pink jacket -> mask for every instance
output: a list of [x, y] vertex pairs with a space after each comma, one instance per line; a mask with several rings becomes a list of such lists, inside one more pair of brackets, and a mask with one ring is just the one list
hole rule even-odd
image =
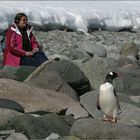
[[[23, 56], [25, 56], [25, 52], [22, 48], [22, 36], [16, 24], [14, 23], [13, 23], [6, 33], [6, 38], [5, 38], [6, 43], [6, 47], [4, 51], [3, 58], [3, 65], [16, 66], [20, 66], [20, 58]], [[32, 27], [28, 25], [28, 28], [27, 32], [29, 39], [31, 43], [32, 48], [40, 48], [40, 47], [33, 34], [32, 33]]]

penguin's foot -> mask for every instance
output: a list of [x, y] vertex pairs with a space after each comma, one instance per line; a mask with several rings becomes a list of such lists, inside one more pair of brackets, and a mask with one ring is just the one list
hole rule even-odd
[[100, 120], [105, 121], [106, 121], [110, 122], [110, 117], [108, 117], [105, 115], [103, 116], [105, 117]]
[[100, 120], [105, 121], [107, 121], [113, 123], [117, 123], [117, 118], [115, 117], [108, 116], [104, 115], [104, 118]]
[[111, 120], [109, 121], [112, 123], [117, 123], [117, 118], [116, 117]]
[[105, 121], [111, 121], [107, 118], [103, 118], [100, 120]]

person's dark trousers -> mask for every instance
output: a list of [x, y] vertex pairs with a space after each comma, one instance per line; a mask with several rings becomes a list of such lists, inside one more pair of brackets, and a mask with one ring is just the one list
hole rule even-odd
[[46, 53], [40, 51], [38, 52], [32, 56], [26, 56], [22, 57], [20, 63], [21, 65], [32, 66], [38, 67], [39, 66], [43, 63], [48, 60], [48, 57], [44, 54]]

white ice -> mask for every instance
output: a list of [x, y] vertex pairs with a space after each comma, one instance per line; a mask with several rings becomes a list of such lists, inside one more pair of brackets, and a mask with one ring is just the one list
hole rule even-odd
[[49, 28], [59, 28], [62, 26], [66, 26], [71, 29], [80, 31], [87, 32], [89, 27], [95, 28], [99, 28], [107, 30], [112, 30], [117, 31], [124, 28], [135, 29], [139, 28], [140, 26], [140, 2], [138, 1], [0, 1], [0, 30], [3, 30], [7, 28], [13, 21], [15, 15], [19, 12], [23, 12], [27, 14], [28, 16], [29, 22], [33, 25], [39, 28], [46, 30]]

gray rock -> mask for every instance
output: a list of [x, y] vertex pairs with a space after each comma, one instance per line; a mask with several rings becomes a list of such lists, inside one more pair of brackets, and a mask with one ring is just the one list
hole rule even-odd
[[115, 54], [119, 54], [120, 50], [120, 47], [119, 46], [111, 45], [104, 45], [105, 48], [107, 52], [107, 55], [111, 53]]
[[[50, 71], [46, 72], [43, 70], [37, 69], [35, 72], [30, 75], [30, 79], [28, 78], [25, 82], [24, 80], [24, 84], [25, 84], [36, 87], [40, 88], [49, 89], [55, 91], [56, 91], [61, 94], [67, 95], [71, 97], [76, 100], [78, 100], [77, 94], [64, 80], [56, 71]], [[32, 76], [35, 75], [36, 72], [36, 76]]]
[[[139, 82], [139, 70], [137, 66], [136, 68], [135, 62], [139, 64], [139, 52], [137, 52], [138, 42], [135, 49], [134, 45], [132, 48], [127, 46], [123, 48], [121, 54], [123, 54], [124, 60], [122, 61], [119, 59], [120, 55], [115, 47], [105, 48], [107, 52], [107, 58], [100, 58], [106, 55], [100, 49], [96, 48], [92, 53], [93, 57], [84, 60], [80, 58], [85, 54], [75, 52], [81, 46], [79, 42], [87, 42], [85, 43], [93, 42], [102, 44], [103, 48], [114, 45], [120, 48], [120, 45], [127, 41], [131, 40], [132, 38], [136, 38], [136, 34], [127, 32], [117, 32], [96, 31], [89, 35], [82, 34], [78, 34], [74, 32], [68, 32], [54, 31], [50, 32], [44, 33], [42, 32], [37, 32], [39, 38], [43, 43], [47, 50], [51, 55], [58, 53], [64, 55], [68, 58], [79, 61], [79, 66], [86, 76], [90, 81], [92, 88], [98, 90], [99, 86], [104, 80], [106, 73], [111, 70], [118, 70], [124, 74], [121, 78], [115, 81], [115, 86], [118, 92], [123, 92], [119, 95], [119, 99], [125, 103], [120, 102], [123, 109], [123, 111], [120, 115], [120, 123], [132, 125], [139, 125], [139, 119], [137, 115], [139, 115], [139, 109], [132, 105], [133, 101], [129, 99], [128, 95], [135, 96], [133, 95], [139, 96], [140, 87]], [[0, 97], [5, 97], [14, 100], [24, 106], [26, 112], [34, 112], [45, 111], [56, 112], [61, 113], [66, 110], [71, 114], [70, 112], [76, 116], [80, 116], [77, 110], [77, 102], [74, 101], [69, 97], [58, 95], [57, 93], [47, 89], [47, 85], [45, 90], [41, 89], [39, 85], [38, 88], [36, 88], [12, 81], [2, 83], [3, 79], [1, 79], [0, 84]], [[103, 122], [98, 121], [93, 124], [92, 121], [89, 121], [90, 127], [87, 125], [78, 127], [77, 130], [81, 131], [81, 135], [91, 139], [95, 133], [95, 136], [99, 135], [99, 137], [95, 137], [100, 139], [100, 135], [102, 136], [111, 135], [114, 139], [118, 138], [127, 139], [135, 139], [138, 131], [131, 125], [131, 131], [129, 126], [120, 124], [114, 125]], [[94, 95], [90, 94], [86, 97], [84, 95], [80, 97], [82, 104], [87, 111], [91, 114], [94, 112], [93, 116], [97, 115], [97, 119], [98, 117], [96, 107], [96, 93], [94, 90], [95, 94]], [[70, 79], [70, 83], [72, 76], [72, 81], [77, 76], [78, 70], [75, 74], [75, 68], [70, 68], [68, 64], [64, 65], [70, 69], [71, 73], [65, 73], [70, 76], [65, 79], [62, 71], [64, 62], [60, 65], [59, 65], [57, 69], [57, 73], [51, 70], [56, 68], [55, 66], [51, 66], [50, 71], [47, 76], [54, 75], [53, 79], [60, 76], [61, 75], [65, 81]], [[8, 72], [4, 75], [5, 77], [18, 80], [21, 79], [21, 82], [30, 73], [26, 72], [24, 76], [23, 72], [27, 70], [24, 69], [18, 72], [10, 68]], [[64, 92], [66, 87], [62, 88], [61, 85], [57, 84], [57, 80], [58, 80], [58, 83], [62, 81], [57, 79], [54, 88], [57, 89], [61, 88]], [[90, 135], [87, 136], [83, 130]], [[46, 83], [40, 83], [41, 86]], [[134, 58], [130, 58], [130, 54]], [[101, 128], [101, 132], [97, 133]], [[84, 85], [81, 90], [85, 92], [83, 89]], [[95, 57], [96, 55], [101, 57]], [[139, 134], [137, 138], [140, 138]], [[107, 131], [109, 127], [109, 131], [105, 132]], [[3, 73], [0, 74], [3, 76]], [[68, 69], [64, 69], [66, 71]], [[133, 98], [135, 101], [137, 100]], [[51, 88], [51, 86], [48, 87]], [[126, 135], [126, 137], [123, 136]]]
[[6, 130], [0, 131], [0, 138], [1, 136], [0, 140], [2, 138], [3, 139], [7, 139], [5, 138], [10, 137], [8, 136], [15, 132], [14, 128], [13, 130]]
[[[52, 54], [54, 55], [50, 55], [48, 56], [50, 60], [54, 60], [55, 58], [59, 58], [61, 60], [70, 60], [70, 58], [66, 56], [58, 54]], [[46, 50], [45, 52], [47, 52]]]
[[121, 56], [120, 54], [112, 53], [108, 53], [107, 56], [107, 58], [111, 58], [117, 60], [119, 60]]
[[12, 110], [8, 109], [0, 108], [0, 125], [3, 125], [7, 123], [7, 121], [16, 116], [23, 115], [22, 113]]
[[8, 130], [0, 131], [0, 135], [6, 135], [11, 134], [15, 132], [14, 128], [13, 130]]
[[[121, 75], [122, 73], [121, 79], [124, 85], [122, 92], [128, 95], [139, 95], [140, 87], [140, 76], [139, 69], [135, 69], [134, 67], [130, 67], [128, 68], [129, 67], [121, 69]], [[120, 83], [118, 86], [121, 85]]]
[[26, 79], [36, 68], [35, 67], [27, 66], [14, 67], [10, 66], [3, 66], [0, 71], [0, 78], [6, 78], [15, 80], [22, 81]]
[[[13, 128], [11, 129], [15, 129], [18, 132], [23, 133], [30, 139], [43, 139], [49, 136], [52, 132], [61, 135], [59, 136], [64, 136], [68, 135], [72, 125], [74, 121], [74, 119], [72, 117], [68, 116], [60, 116], [53, 113], [49, 113], [42, 116], [36, 118], [31, 115], [24, 115], [17, 117], [14, 118], [7, 122], [7, 124], [3, 126], [3, 128], [8, 129]], [[67, 120], [70, 119], [71, 121], [71, 122]]]
[[[139, 120], [140, 112], [140, 108], [137, 107], [131, 104], [132, 102], [132, 101], [128, 96], [121, 94], [119, 94], [117, 93], [119, 100], [122, 111], [123, 112], [119, 115], [119, 119], [118, 121], [123, 124], [132, 125], [140, 125], [140, 118]], [[87, 92], [87, 93], [81, 96], [80, 97], [80, 102], [83, 107], [89, 112], [92, 117], [96, 119], [100, 119], [103, 118], [103, 113], [102, 111], [97, 109], [96, 105], [97, 101], [97, 96], [98, 92], [96, 91], [90, 91], [92, 92]]]
[[140, 95], [136, 96], [130, 96], [130, 99], [134, 101], [136, 103], [140, 103]]
[[137, 48], [139, 48], [140, 51], [140, 40], [139, 39], [135, 39], [134, 42]]
[[135, 102], [126, 94], [117, 92], [117, 93], [119, 100], [125, 103], [127, 103], [134, 104], [135, 106]]
[[43, 140], [55, 140], [61, 137], [56, 133], [52, 132], [48, 137]]
[[81, 59], [79, 60], [83, 59], [81, 60], [89, 59], [92, 57], [87, 53], [86, 52], [86, 51], [79, 48], [75, 49], [74, 48], [71, 52], [70, 56], [68, 57], [72, 60], [74, 60]]
[[9, 79], [7, 79], [1, 78], [0, 83], [0, 96], [1, 98], [5, 98], [16, 101], [18, 103], [24, 108], [25, 112], [30, 112], [47, 111], [60, 113], [59, 112], [66, 109], [72, 105], [75, 104], [80, 104], [68, 96], [66, 95], [58, 94], [60, 93], [50, 90], [44, 89], [32, 87], [24, 84], [20, 82]]
[[34, 31], [35, 36], [37, 37], [41, 45], [42, 43], [44, 50], [48, 50], [46, 51], [53, 55], [54, 54], [60, 54], [65, 55], [66, 50], [68, 50], [67, 52], [70, 57], [70, 55], [71, 51], [78, 47], [79, 49], [81, 45], [81, 42], [87, 42], [87, 43], [91, 42], [99, 43], [103, 45], [108, 46], [114, 45], [120, 47], [122, 47], [122, 44], [126, 42], [130, 42], [130, 40], [135, 40], [136, 38], [139, 39], [140, 37], [137, 33], [128, 32], [122, 31], [124, 32], [113, 32], [93, 30], [95, 31], [90, 34], [82, 34], [78, 32], [70, 32], [54, 30], [52, 31], [46, 32], [38, 31]]
[[24, 81], [30, 74], [36, 70], [36, 67], [30, 66], [22, 66], [18, 67], [18, 68], [15, 74], [17, 76], [17, 80], [20, 81]]
[[80, 96], [80, 102], [83, 107], [87, 110], [92, 117], [98, 119], [102, 118], [103, 114], [102, 112], [98, 110], [96, 106], [97, 100], [97, 95], [100, 94], [96, 91], [91, 91], [84, 94], [85, 95]]
[[[125, 65], [121, 67], [120, 68], [119, 70], [123, 73], [129, 74], [130, 72], [130, 76], [132, 74], [139, 75], [140, 73], [139, 72], [139, 68], [138, 68], [132, 64], [125, 64], [127, 65], [123, 64]], [[134, 75], [134, 77], [135, 77], [135, 76]]]
[[44, 68], [40, 68], [34, 75], [30, 77], [30, 79], [34, 77], [37, 77], [39, 75], [43, 75], [41, 76], [45, 78], [47, 73], [50, 71], [56, 71], [65, 81], [67, 83], [79, 94], [80, 94], [80, 95], [89, 90], [90, 90], [90, 84], [88, 79], [85, 75], [80, 69], [80, 68], [70, 61], [66, 60], [59, 60], [61, 61], [51, 62], [47, 62], [41, 65], [42, 66], [39, 66]]
[[12, 134], [5, 140], [28, 140], [28, 139], [24, 134], [20, 133], [16, 133], [18, 132]]
[[120, 123], [128, 125], [136, 125], [140, 126], [140, 116], [139, 118], [140, 114], [140, 108], [137, 107], [129, 103], [126, 103], [120, 102], [120, 107], [121, 105], [122, 112], [119, 116], [120, 119], [117, 121]]
[[81, 42], [80, 48], [93, 55], [94, 56], [95, 55], [101, 57], [106, 57], [107, 53], [106, 50], [103, 45], [96, 44], [95, 42], [83, 41], [85, 42]]
[[76, 120], [71, 129], [71, 130], [70, 134], [75, 136], [81, 139], [134, 139], [139, 139], [140, 137], [140, 128], [134, 126], [124, 125], [118, 123], [114, 124], [108, 122], [98, 121], [100, 120], [95, 120], [91, 118], [82, 118], [84, 119], [80, 119]]
[[127, 60], [128, 64], [133, 64], [136, 68], [140, 68], [140, 66], [138, 60], [136, 59], [137, 58], [131, 55], [129, 55], [128, 57], [127, 55]]
[[66, 115], [73, 115], [75, 119], [77, 119], [87, 117], [89, 116], [89, 113], [80, 105], [73, 105], [66, 110]]
[[70, 54], [71, 50], [72, 50], [78, 47], [78, 42], [83, 38], [84, 34], [80, 34], [76, 32], [72, 32], [62, 31], [54, 30], [46, 33], [39, 31], [41, 32], [36, 32], [35, 30], [35, 33], [37, 33], [36, 36], [41, 44], [43, 44], [44, 50], [46, 50], [52, 54], [52, 55], [55, 54], [59, 54], [64, 55], [66, 56]]
[[135, 56], [130, 55], [125, 57], [123, 56], [122, 56], [118, 59], [117, 64], [118, 67], [122, 68], [126, 68], [127, 65], [131, 65], [134, 67], [132, 68], [139, 69], [140, 67], [139, 60], [137, 60]]
[[138, 49], [133, 41], [129, 42], [124, 43], [120, 51], [121, 56], [122, 55], [129, 56], [129, 55], [136, 56], [138, 52]]
[[3, 68], [3, 65], [0, 71], [0, 78], [7, 78], [17, 80], [17, 76], [15, 74], [17, 70], [17, 68], [15, 67], [4, 66]]
[[127, 60], [127, 57], [125, 56], [121, 56], [117, 61], [117, 67], [122, 67], [128, 64], [129, 64]]
[[101, 57], [95, 57], [91, 58], [88, 62], [87, 60], [85, 63], [83, 63], [79, 61], [79, 62], [77, 61], [76, 63], [84, 73], [89, 80], [92, 88], [98, 90], [101, 83], [103, 83], [105, 78], [106, 74], [111, 71], [117, 71], [116, 65], [116, 61], [115, 60], [111, 58], [112, 59], [106, 58], [102, 59]]

